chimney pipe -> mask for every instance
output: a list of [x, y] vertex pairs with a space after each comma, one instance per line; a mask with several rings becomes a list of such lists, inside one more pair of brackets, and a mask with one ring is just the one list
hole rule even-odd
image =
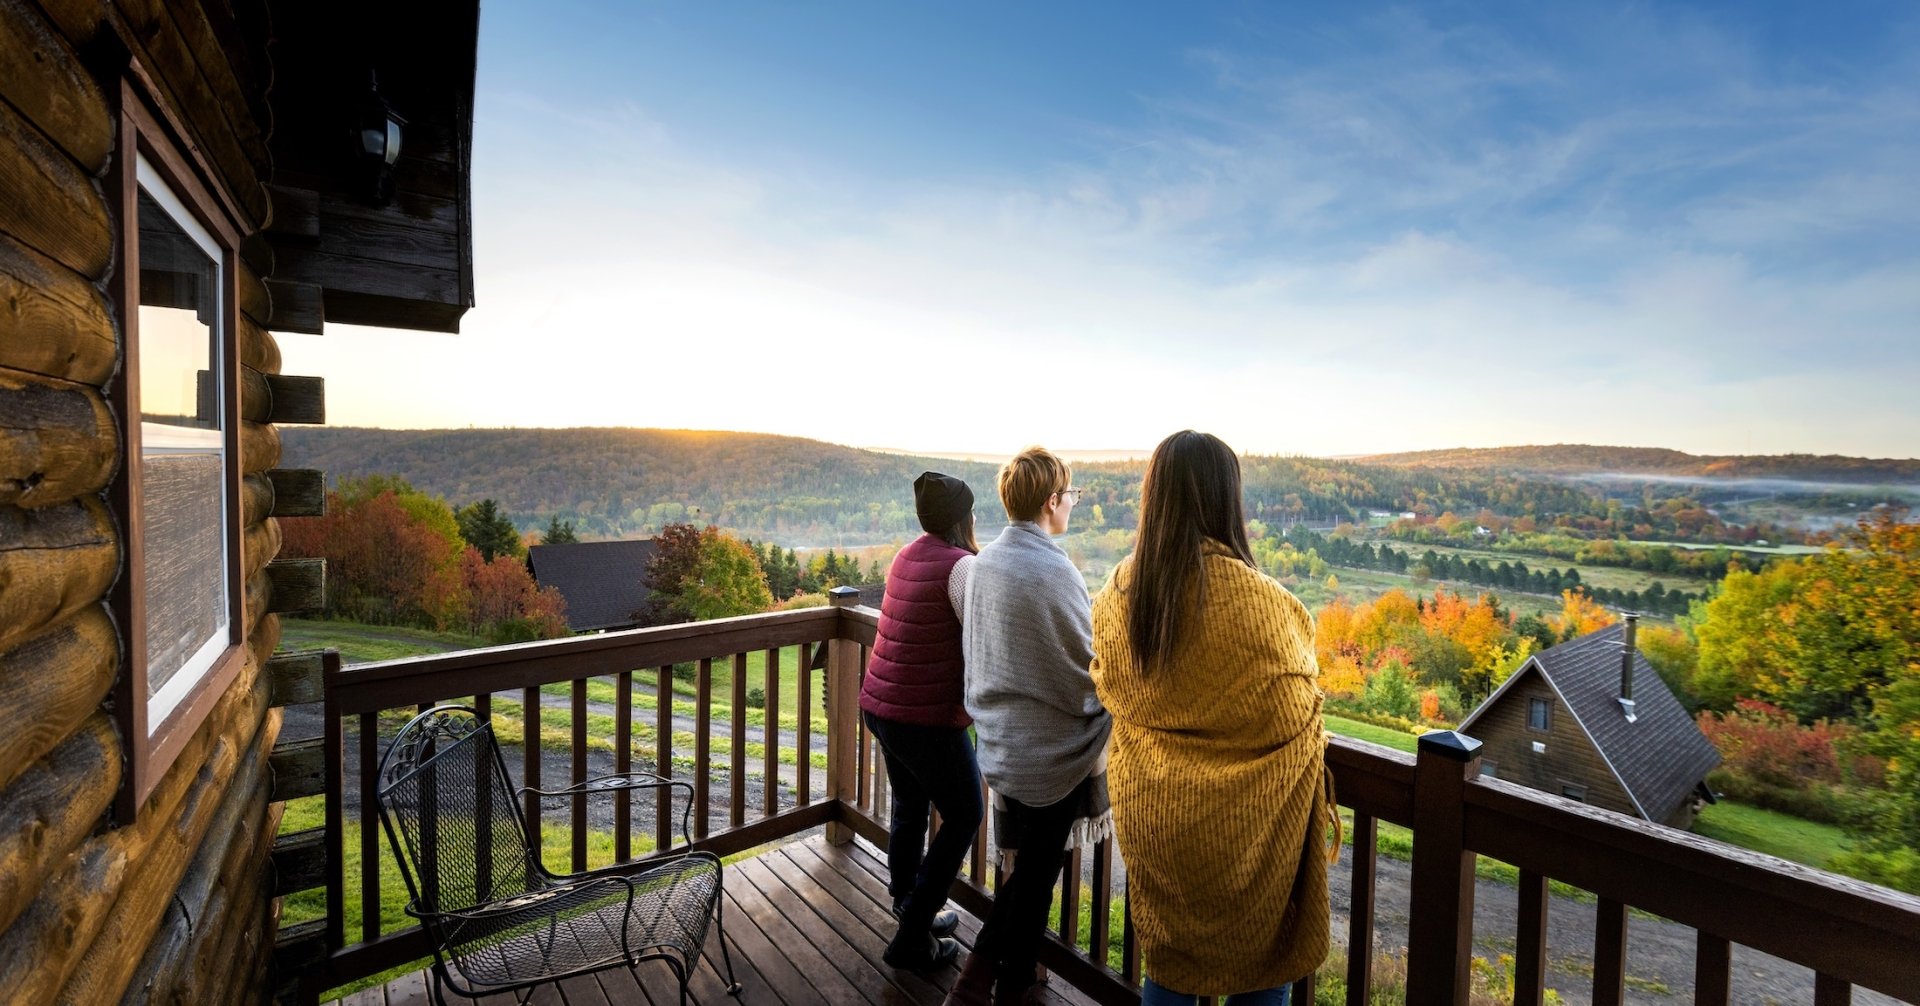
[[1633, 684], [1636, 650], [1636, 626], [1639, 615], [1633, 612], [1623, 612], [1624, 624], [1620, 678], [1619, 700], [1625, 714], [1631, 722], [1635, 718], [1635, 708], [1633, 693]]

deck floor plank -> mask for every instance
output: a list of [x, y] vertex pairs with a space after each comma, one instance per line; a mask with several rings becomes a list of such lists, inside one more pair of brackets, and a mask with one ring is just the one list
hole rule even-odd
[[[924, 974], [896, 970], [884, 964], [883, 951], [895, 931], [884, 858], [859, 842], [833, 847], [816, 835], [728, 864], [722, 893], [726, 944], [742, 991], [738, 997], [727, 995], [718, 930], [710, 929], [702, 957], [688, 984], [688, 1002], [700, 1006], [838, 1006], [843, 1003], [879, 1006], [938, 1006], [958, 974], [952, 965]], [[616, 968], [535, 988], [532, 1002], [538, 1006], [679, 1006], [679, 986], [670, 966], [649, 960], [636, 969]], [[430, 1001], [430, 975], [417, 971], [348, 996], [333, 1006], [426, 1006]], [[1042, 998], [1052, 1006], [1090, 1006], [1091, 1001], [1055, 977]], [[969, 949], [978, 935], [981, 920], [963, 911], [956, 938]], [[482, 1000], [484, 1006], [512, 1003], [511, 996], [495, 995]], [[449, 1002], [469, 1002], [453, 995]]]

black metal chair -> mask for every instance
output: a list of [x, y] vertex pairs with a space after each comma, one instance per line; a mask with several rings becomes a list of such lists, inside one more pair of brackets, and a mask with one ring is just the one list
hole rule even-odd
[[419, 919], [435, 947], [434, 999], [443, 1004], [442, 983], [467, 998], [510, 991], [523, 1006], [538, 984], [623, 965], [632, 969], [645, 960], [664, 960], [678, 979], [683, 1005], [692, 972], [700, 962], [709, 922], [718, 925], [729, 995], [739, 991], [724, 938], [719, 858], [699, 851], [571, 875], [548, 872], [530, 838], [521, 809], [521, 795], [556, 796], [654, 788], [664, 801], [676, 787], [687, 790], [688, 806], [681, 816], [683, 838], [691, 808], [691, 786], [642, 773], [600, 777], [564, 790], [515, 789], [490, 724], [466, 706], [444, 705], [419, 714], [402, 728], [382, 758], [375, 800], [411, 896], [406, 912]]

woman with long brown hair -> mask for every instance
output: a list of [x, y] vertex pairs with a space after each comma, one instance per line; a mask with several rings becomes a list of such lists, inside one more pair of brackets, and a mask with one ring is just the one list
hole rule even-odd
[[1146, 473], [1136, 550], [1118, 566], [1093, 606], [1095, 686], [1113, 721], [1109, 782], [1117, 840], [1127, 868], [1133, 918], [1145, 960], [1142, 1006], [1194, 1002], [1197, 997], [1226, 995], [1233, 1004], [1286, 1004], [1288, 986], [1318, 968], [1329, 947], [1327, 873], [1329, 828], [1338, 829], [1327, 770], [1311, 615], [1300, 601], [1256, 568], [1244, 526], [1239, 459], [1219, 438], [1189, 430], [1169, 436], [1155, 449]]

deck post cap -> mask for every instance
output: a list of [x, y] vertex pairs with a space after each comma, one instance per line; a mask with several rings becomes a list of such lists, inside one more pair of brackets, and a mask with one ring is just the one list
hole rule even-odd
[[827, 592], [832, 605], [837, 607], [857, 605], [862, 593], [857, 588], [843, 585], [832, 588]]
[[1482, 742], [1474, 738], [1454, 730], [1436, 730], [1420, 735], [1417, 745], [1419, 754], [1433, 754], [1464, 763], [1476, 756], [1482, 746]]

